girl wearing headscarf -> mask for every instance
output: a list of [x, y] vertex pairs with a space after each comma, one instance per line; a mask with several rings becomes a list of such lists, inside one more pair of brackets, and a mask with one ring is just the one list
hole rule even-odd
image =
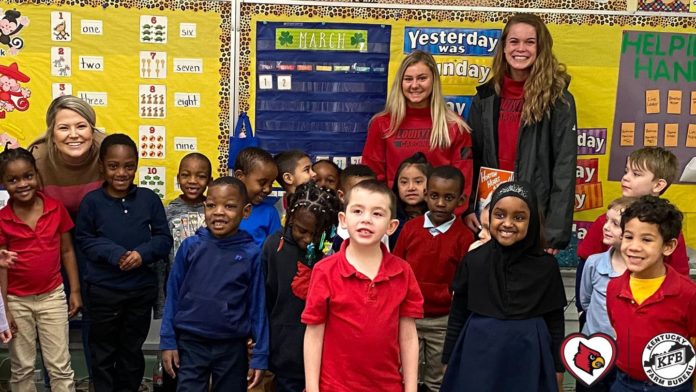
[[559, 268], [554, 257], [544, 252], [541, 219], [535, 193], [529, 184], [521, 182], [503, 183], [494, 193], [490, 206], [490, 228], [492, 240], [468, 253], [460, 264], [453, 283], [454, 294], [443, 355], [443, 363], [448, 364], [441, 391], [479, 391], [556, 392], [562, 379], [563, 365], [560, 356], [560, 348], [564, 335], [564, 308], [566, 300]]

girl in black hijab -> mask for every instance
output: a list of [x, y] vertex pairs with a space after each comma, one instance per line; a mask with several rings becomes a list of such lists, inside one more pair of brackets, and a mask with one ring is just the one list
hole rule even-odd
[[566, 299], [558, 265], [554, 257], [544, 252], [543, 247], [541, 220], [534, 191], [527, 183], [510, 182], [500, 185], [493, 195], [490, 206], [490, 221], [491, 241], [468, 253], [460, 264], [453, 283], [454, 294], [443, 355], [443, 363], [448, 364], [441, 391], [480, 391], [553, 392], [558, 391], [558, 383], [562, 381], [563, 365], [560, 356], [560, 346], [564, 336], [564, 310]]

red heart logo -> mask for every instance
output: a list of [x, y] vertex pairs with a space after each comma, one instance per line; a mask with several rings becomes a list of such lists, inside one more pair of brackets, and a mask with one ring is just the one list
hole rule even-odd
[[569, 373], [580, 382], [589, 388], [603, 378], [613, 368], [616, 357], [616, 343], [612, 337], [603, 333], [596, 333], [589, 336], [579, 333], [574, 333], [567, 336], [564, 340], [561, 347], [561, 354], [564, 366]]

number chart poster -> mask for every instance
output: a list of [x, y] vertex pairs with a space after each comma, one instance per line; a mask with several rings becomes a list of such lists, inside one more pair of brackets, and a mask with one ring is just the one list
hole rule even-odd
[[97, 113], [97, 127], [108, 133], [126, 133], [136, 141], [139, 151], [141, 175], [136, 179], [142, 185], [154, 189], [164, 200], [171, 200], [179, 194], [175, 178], [179, 161], [187, 152], [196, 151], [206, 154], [213, 162], [220, 157], [219, 147], [221, 127], [228, 127], [229, 81], [222, 76], [229, 75], [230, 49], [229, 34], [231, 15], [230, 7], [222, 2], [207, 1], [193, 2], [160, 2], [157, 7], [137, 8], [115, 0], [95, 0], [86, 2], [63, 1], [41, 6], [26, 2], [0, 2], [0, 139], [26, 147], [45, 131], [46, 109], [54, 98], [65, 94], [77, 96], [90, 103]]
[[[349, 30], [390, 29], [386, 88], [383, 94], [387, 95], [402, 59], [413, 50], [424, 49], [433, 53], [441, 74], [443, 93], [450, 107], [465, 116], [478, 85], [490, 79], [492, 59], [508, 14], [478, 10], [443, 10], [337, 7], [310, 5], [288, 7], [243, 3], [241, 7], [240, 68], [240, 83], [239, 108], [249, 114], [253, 124], [257, 124], [265, 109], [258, 107], [267, 89], [279, 90], [277, 74], [290, 75], [289, 86], [294, 90], [296, 77], [301, 72], [299, 68], [272, 71], [261, 69], [262, 50], [258, 47], [263, 28], [279, 23], [289, 28], [294, 24], [324, 24], [316, 29], [338, 29]], [[689, 118], [693, 100], [691, 84], [648, 88], [623, 85], [618, 72], [623, 69], [622, 39], [625, 32], [639, 31], [659, 36], [695, 36], [691, 33], [696, 27], [696, 19], [685, 17], [664, 18], [646, 15], [577, 15], [542, 13], [542, 17], [554, 38], [554, 53], [560, 62], [566, 65], [572, 80], [568, 90], [574, 95], [578, 119], [578, 163], [576, 173], [575, 221], [590, 222], [606, 210], [607, 203], [621, 195], [620, 178], [609, 174], [611, 162], [625, 158], [614, 123], [620, 112], [617, 107], [628, 108], [623, 96], [639, 97], [641, 110], [645, 110], [645, 90], [659, 89], [662, 104], [660, 113], [668, 114], [667, 100], [671, 90], [681, 90], [681, 114], [678, 120], [668, 123], [679, 123], [679, 148], [688, 152], [687, 139]], [[671, 186], [665, 195], [686, 213], [685, 235], [689, 245], [696, 246], [696, 204], [690, 203], [691, 185], [685, 182]], [[636, 120], [623, 119], [636, 122], [634, 149], [643, 145], [643, 124]], [[689, 73], [693, 82], [693, 54], [689, 55], [687, 44], [692, 41], [687, 40], [681, 52], [673, 51], [675, 56], [691, 56], [684, 66], [691, 64]], [[354, 151], [361, 151], [365, 139], [353, 137]], [[304, 112], [303, 121], [312, 123], [312, 116]], [[367, 49], [374, 43], [369, 33], [366, 40]], [[332, 67], [331, 72], [351, 72], [340, 68]], [[659, 50], [668, 50], [670, 37], [667, 41]], [[684, 167], [690, 160], [680, 156]], [[366, 132], [366, 122], [359, 131]], [[658, 134], [658, 143], [664, 140]], [[629, 54], [636, 50], [629, 47]], [[311, 72], [319, 73], [314, 67]]]

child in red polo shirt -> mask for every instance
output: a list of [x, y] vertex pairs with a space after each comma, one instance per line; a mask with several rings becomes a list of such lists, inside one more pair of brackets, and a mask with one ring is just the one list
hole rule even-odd
[[[639, 197], [648, 195], [657, 196], [664, 194], [671, 184], [676, 180], [679, 173], [678, 159], [672, 152], [661, 147], [646, 147], [633, 151], [627, 158], [624, 174], [621, 180], [622, 196], [627, 197]], [[580, 315], [580, 330], [585, 322], [585, 316], [579, 299], [582, 273], [585, 262], [590, 255], [606, 252], [609, 248], [603, 241], [603, 227], [607, 221], [606, 212], [598, 217], [590, 227], [585, 236], [578, 244], [577, 251], [579, 261], [576, 273], [576, 306]], [[674, 252], [665, 258], [665, 263], [671, 265], [674, 270], [686, 276], [690, 274], [685, 242], [683, 235], [679, 233], [677, 247]]]
[[[68, 348], [68, 318], [76, 314], [82, 306], [76, 261], [69, 230], [74, 226], [66, 209], [61, 203], [39, 192], [39, 177], [35, 160], [31, 153], [22, 148], [5, 150], [0, 156], [0, 178], [10, 197], [10, 201], [0, 212], [0, 247], [16, 253], [16, 260], [6, 268], [0, 269], [0, 282], [3, 298], [7, 306], [7, 319], [15, 338], [10, 343], [11, 377], [10, 382], [12, 390], [35, 390], [34, 375], [37, 334], [40, 341], [43, 361], [50, 377], [51, 391], [74, 391], [73, 373]], [[60, 270], [61, 260], [68, 277], [71, 290], [69, 302], [67, 302]]]
[[681, 230], [682, 213], [666, 200], [651, 196], [644, 196], [625, 210], [620, 221], [623, 232], [621, 252], [627, 266], [626, 273], [610, 281], [607, 288], [607, 308], [609, 319], [616, 333], [617, 353], [616, 365], [618, 369], [617, 379], [612, 387], [612, 392], [633, 391], [663, 391], [682, 392], [691, 391], [691, 383], [687, 381], [678, 386], [656, 385], [646, 374], [643, 352], [650, 340], [661, 334], [668, 333], [679, 335], [687, 339], [696, 335], [696, 285], [687, 277], [680, 274], [664, 262], [664, 258], [672, 254], [677, 246], [677, 238]]
[[397, 241], [393, 254], [406, 260], [413, 269], [424, 298], [424, 319], [416, 321], [421, 357], [418, 363], [425, 363], [424, 372], [418, 378], [428, 391], [439, 391], [444, 373], [444, 366], [441, 361], [443, 347], [447, 330], [448, 316], [452, 299], [450, 287], [458, 265], [474, 240], [472, 233], [454, 213], [455, 209], [464, 203], [463, 193], [465, 180], [460, 170], [452, 166], [441, 166], [432, 170], [427, 180], [426, 201], [428, 208], [427, 213], [406, 222]]
[[302, 320], [307, 326], [304, 343], [306, 392], [360, 392], [364, 391], [399, 392], [415, 392], [417, 388], [418, 344], [415, 319], [423, 317], [423, 299], [413, 272], [405, 261], [389, 253], [380, 241], [384, 235], [392, 233], [398, 224], [395, 218], [396, 198], [384, 183], [373, 180], [365, 180], [355, 185], [347, 194], [345, 212], [339, 213], [339, 223], [349, 231], [349, 239], [343, 242], [340, 251], [318, 263], [314, 268]]

